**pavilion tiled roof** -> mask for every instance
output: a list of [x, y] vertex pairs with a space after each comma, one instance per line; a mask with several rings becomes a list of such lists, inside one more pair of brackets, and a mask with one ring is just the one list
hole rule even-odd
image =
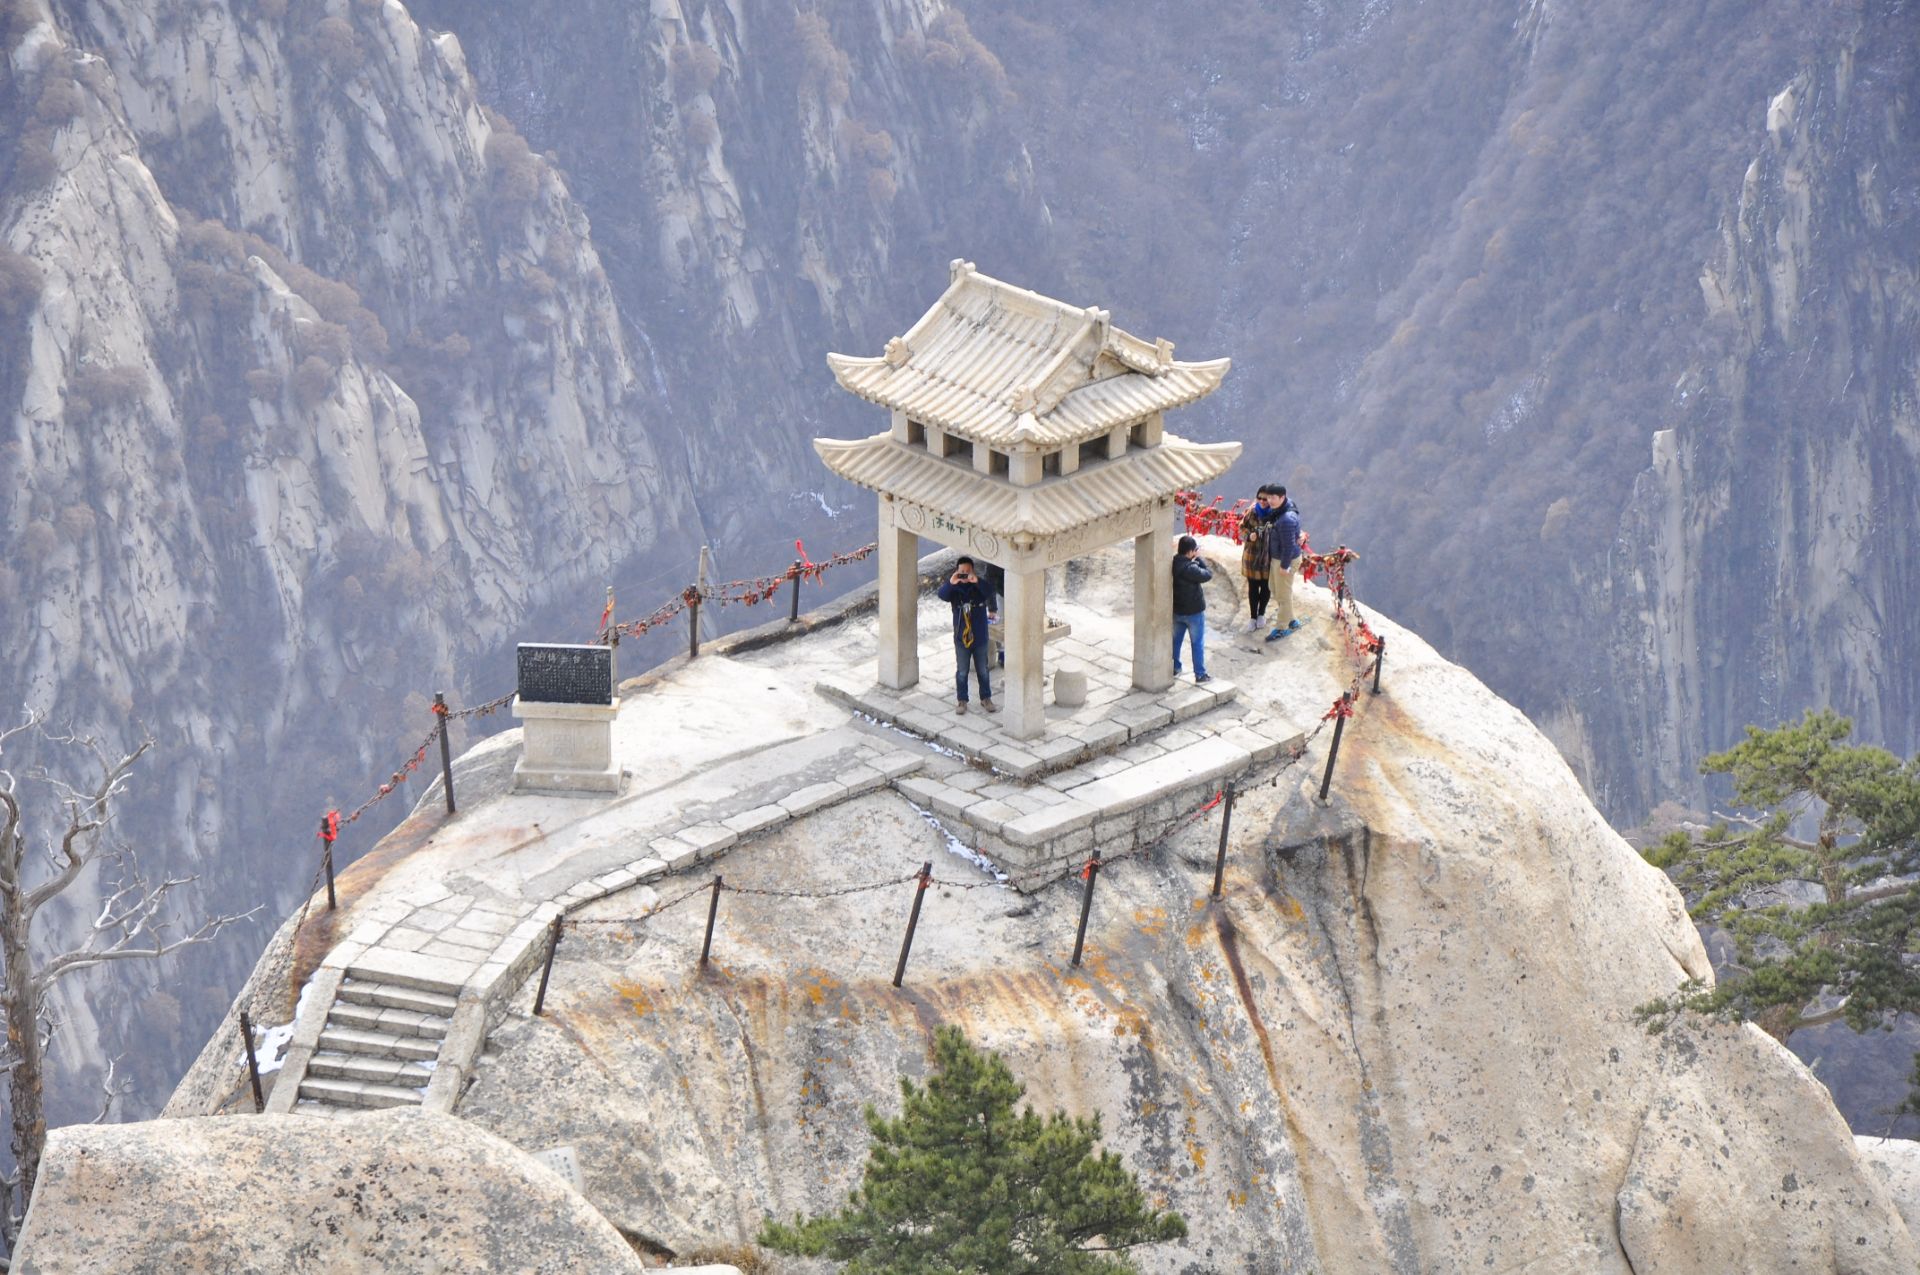
[[813, 446], [830, 469], [855, 484], [933, 509], [953, 511], [973, 524], [1007, 538], [1023, 531], [1042, 536], [1065, 531], [1207, 482], [1223, 474], [1241, 454], [1240, 443], [1198, 444], [1167, 434], [1158, 446], [1132, 450], [1116, 459], [1090, 462], [1072, 474], [1047, 479], [1037, 486], [1019, 487], [977, 471], [962, 461], [938, 458], [925, 450], [903, 447], [885, 433], [861, 440], [816, 439]]
[[1173, 360], [1171, 342], [1149, 342], [1113, 327], [1105, 310], [1072, 306], [978, 273], [970, 263], [955, 261], [948, 290], [907, 333], [888, 342], [884, 355], [870, 359], [830, 353], [828, 360], [841, 386], [858, 395], [967, 440], [1004, 448], [1024, 441], [1051, 448], [1094, 439], [1116, 427], [1195, 401], [1217, 388], [1230, 366], [1228, 358], [1196, 363]]

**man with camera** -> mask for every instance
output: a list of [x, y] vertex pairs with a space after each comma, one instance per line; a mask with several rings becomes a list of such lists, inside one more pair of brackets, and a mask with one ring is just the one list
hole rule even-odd
[[990, 664], [988, 627], [996, 599], [987, 584], [978, 576], [973, 558], [962, 555], [948, 581], [938, 588], [938, 597], [952, 607], [956, 661], [956, 713], [965, 714], [969, 706], [969, 669], [977, 677], [982, 709], [991, 714], [1000, 710], [993, 700], [989, 672]]

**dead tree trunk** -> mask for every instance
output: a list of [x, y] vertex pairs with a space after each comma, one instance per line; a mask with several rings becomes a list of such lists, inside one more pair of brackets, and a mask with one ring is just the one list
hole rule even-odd
[[[12, 1149], [16, 1159], [20, 1213], [31, 1198], [45, 1144], [46, 1041], [43, 1024], [51, 987], [66, 975], [101, 964], [125, 960], [159, 958], [187, 945], [205, 941], [242, 915], [219, 915], [182, 934], [172, 928], [168, 915], [171, 892], [195, 878], [146, 879], [132, 851], [102, 841], [100, 831], [111, 819], [115, 800], [125, 792], [130, 771], [152, 743], [148, 740], [115, 761], [90, 739], [48, 735], [35, 715], [22, 725], [0, 731], [0, 961], [0, 1014], [5, 1020], [6, 1038], [0, 1061], [7, 1070]], [[36, 956], [33, 928], [39, 910], [74, 884], [87, 867], [102, 861], [119, 869], [118, 879], [103, 887], [89, 925], [65, 950]], [[81, 748], [98, 763], [98, 781], [87, 789], [77, 788], [35, 767], [18, 776], [5, 766], [8, 743], [26, 733], [41, 742]], [[28, 844], [34, 837], [21, 796], [23, 778], [51, 796], [61, 813], [46, 824], [59, 835], [44, 846], [44, 867], [30, 870]], [[0, 1210], [0, 1222], [11, 1239], [17, 1214], [9, 1207]]]
[[20, 906], [23, 892], [17, 888], [18, 855], [11, 845], [0, 849], [7, 862], [0, 870], [0, 957], [5, 963], [3, 993], [9, 1061], [8, 1091], [12, 1133], [11, 1146], [16, 1163], [22, 1207], [31, 1194], [46, 1133], [44, 1109], [44, 1068], [40, 1032], [40, 1017], [28, 947], [28, 927]]

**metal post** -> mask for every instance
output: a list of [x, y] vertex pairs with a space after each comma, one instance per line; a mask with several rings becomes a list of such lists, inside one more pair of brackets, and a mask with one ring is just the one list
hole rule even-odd
[[1211, 896], [1216, 899], [1221, 896], [1224, 863], [1229, 842], [1229, 836], [1236, 789], [1230, 779], [1225, 786], [1223, 820], [1219, 841], [1216, 863], [1216, 867]]
[[799, 615], [801, 572], [802, 564], [801, 560], [795, 560], [790, 570], [792, 583], [789, 622], [794, 623], [798, 621]]
[[708, 964], [710, 950], [717, 914], [717, 908], [723, 882], [723, 876], [716, 874], [712, 883], [712, 893], [702, 950], [698, 963], [703, 967]]
[[697, 586], [689, 590], [688, 611], [689, 615], [689, 659], [697, 658], [699, 653], [700, 637], [699, 626], [700, 594]]
[[264, 1101], [253, 1037], [253, 1028], [248, 1012], [242, 1011], [239, 1015], [254, 1100], [257, 1114], [264, 1111]]
[[552, 966], [560, 937], [564, 920], [564, 914], [555, 917], [550, 927], [549, 943], [533, 1010], [534, 1016], [540, 1016], [542, 1012]]
[[1084, 870], [1085, 880], [1082, 905], [1073, 953], [1070, 964], [1076, 967], [1080, 965], [1084, 944], [1084, 940], [1096, 878], [1102, 865], [1100, 853], [1097, 848], [1092, 851], [1091, 857]]
[[919, 873], [907, 928], [893, 978], [893, 987], [900, 988], [915, 932], [924, 894], [931, 883], [931, 861], [926, 861]]
[[601, 635], [603, 644], [609, 647], [610, 683], [617, 688], [619, 682], [617, 667], [620, 638], [617, 621], [614, 613], [615, 603], [614, 588], [610, 584], [607, 588], [606, 622]]
[[[1319, 797], [1322, 802], [1327, 800], [1332, 775], [1340, 744], [1347, 713], [1343, 712], [1335, 716], [1335, 727]], [[1349, 709], [1352, 702], [1352, 692], [1343, 692], [1340, 705]]]
[[435, 712], [439, 719], [440, 747], [447, 814], [452, 814], [456, 812], [450, 757], [450, 719], [444, 693], [436, 693], [434, 698]]
[[320, 826], [320, 835], [323, 841], [323, 864], [327, 887], [329, 911], [336, 910], [337, 904], [334, 877], [334, 870], [332, 850], [333, 843], [328, 816], [323, 816]]
[[1376, 658], [1373, 673], [1372, 694], [1376, 695], [1380, 693], [1380, 686], [1381, 672], [1384, 659], [1385, 641], [1384, 637], [1376, 635], [1375, 642], [1375, 650]]

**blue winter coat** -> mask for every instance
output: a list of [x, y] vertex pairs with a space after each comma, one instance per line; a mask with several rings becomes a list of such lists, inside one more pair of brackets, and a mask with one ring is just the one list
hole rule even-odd
[[1297, 508], [1290, 499], [1280, 515], [1273, 523], [1269, 532], [1270, 554], [1272, 561], [1283, 570], [1290, 569], [1300, 554], [1300, 520]]

